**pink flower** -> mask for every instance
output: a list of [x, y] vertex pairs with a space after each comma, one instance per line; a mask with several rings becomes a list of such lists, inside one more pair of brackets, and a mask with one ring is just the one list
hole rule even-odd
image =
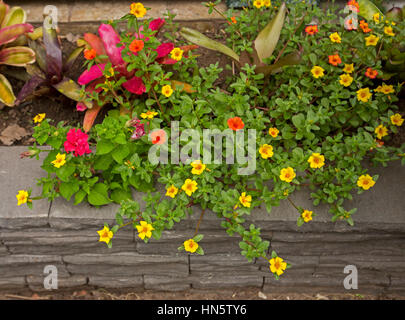
[[80, 130], [82, 129], [70, 129], [67, 134], [67, 139], [64, 144], [65, 151], [69, 153], [69, 152], [73, 152], [74, 157], [80, 156], [91, 153], [88, 142], [88, 135], [85, 133]]
[[161, 58], [167, 56], [174, 48], [174, 44], [170, 43], [163, 43], [157, 47], [156, 50], [158, 54], [158, 58]]
[[146, 92], [146, 88], [141, 78], [134, 76], [134, 77], [127, 81], [122, 84], [123, 87], [132, 93], [139, 95], [144, 94], [142, 93]]
[[153, 20], [152, 20], [149, 25], [149, 29], [153, 30], [151, 31], [156, 31], [160, 29], [165, 23], [165, 20], [160, 18], [158, 18]]
[[145, 130], [144, 125], [140, 120], [135, 118], [136, 119], [132, 119], [130, 125], [134, 127], [135, 127], [135, 129], [131, 137], [131, 139], [138, 139], [145, 135]]

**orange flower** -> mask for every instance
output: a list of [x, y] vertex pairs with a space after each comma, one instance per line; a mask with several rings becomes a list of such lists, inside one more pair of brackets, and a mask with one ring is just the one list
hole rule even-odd
[[84, 55], [85, 59], [89, 60], [93, 60], [96, 56], [96, 51], [93, 49], [85, 49], [84, 51]]
[[340, 56], [337, 54], [335, 55], [330, 55], [329, 58], [329, 63], [332, 65], [336, 66], [341, 63], [342, 63]]
[[142, 50], [144, 46], [144, 42], [141, 40], [134, 39], [129, 46], [129, 49], [130, 51], [135, 53], [140, 51]]
[[351, 0], [349, 1], [348, 1], [347, 5], [351, 7], [350, 9], [353, 11], [358, 12], [359, 12], [359, 2], [358, 4], [356, 0]]
[[231, 18], [232, 23], [236, 24], [237, 22], [236, 18], [234, 16], [232, 17]]
[[157, 129], [159, 130], [155, 130], [150, 133], [150, 137], [153, 144], [157, 144], [160, 145], [165, 143], [166, 141], [166, 132], [162, 129]]
[[361, 20], [360, 22], [360, 26], [363, 32], [366, 33], [373, 31], [369, 28], [369, 27], [367, 22], [364, 21], [366, 20]]
[[233, 118], [229, 118], [227, 121], [229, 128], [236, 131], [244, 128], [244, 124], [241, 118], [239, 117], [235, 117]]
[[305, 28], [305, 32], [310, 35], [313, 35], [319, 32], [318, 27], [317, 25], [310, 25]]
[[365, 71], [365, 75], [371, 79], [375, 79], [378, 74], [378, 71], [371, 68], [367, 68], [366, 73]]

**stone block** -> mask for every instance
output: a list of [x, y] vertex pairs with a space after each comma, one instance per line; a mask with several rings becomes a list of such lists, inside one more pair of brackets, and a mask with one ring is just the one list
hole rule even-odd
[[191, 285], [191, 281], [189, 277], [179, 277], [167, 275], [144, 275], [144, 285], [145, 289], [149, 290], [164, 291], [182, 291], [190, 289]]
[[143, 280], [142, 276], [138, 276], [124, 277], [126, 276], [118, 277], [120, 276], [113, 277], [107, 276], [109, 277], [101, 276], [90, 276], [88, 280], [88, 285], [103, 288], [132, 288], [143, 289]]
[[[20, 159], [20, 153], [27, 151], [27, 147], [0, 147], [0, 202], [2, 206], [0, 210], [0, 228], [20, 228], [34, 226], [45, 226], [48, 222], [48, 215], [50, 203], [45, 199], [34, 201], [32, 210], [28, 208], [26, 204], [18, 206], [16, 196], [19, 190], [26, 190], [32, 187], [32, 196], [40, 194], [41, 190], [36, 184], [36, 179], [46, 176], [45, 172], [40, 168], [41, 162], [34, 159]], [[42, 153], [40, 159], [43, 159], [45, 155]]]
[[241, 275], [237, 273], [231, 273], [229, 272], [225, 274], [220, 272], [194, 272], [190, 277], [192, 284], [192, 289], [216, 289], [239, 288], [258, 288], [262, 287], [263, 283], [263, 277], [259, 275]]
[[46, 292], [54, 293], [61, 289], [73, 288], [83, 286], [87, 284], [87, 277], [75, 275], [73, 276], [58, 277], [58, 289], [45, 289], [44, 284], [44, 277], [32, 276], [27, 276], [27, 281], [28, 285], [31, 290], [39, 292], [39, 291]]

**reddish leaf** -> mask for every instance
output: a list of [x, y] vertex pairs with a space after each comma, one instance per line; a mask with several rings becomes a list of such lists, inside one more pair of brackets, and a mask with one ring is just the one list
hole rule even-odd
[[85, 33], [84, 36], [84, 40], [95, 50], [97, 55], [106, 55], [106, 53], [102, 40], [97, 35], [90, 33]]
[[98, 114], [102, 107], [96, 104], [90, 109], [87, 109], [84, 117], [83, 124], [83, 128], [86, 133], [91, 129]]
[[26, 33], [33, 32], [34, 28], [31, 24], [24, 23], [26, 24], [18, 24], [6, 27], [1, 29], [0, 32], [0, 45], [1, 45], [12, 42], [20, 36]]
[[111, 62], [114, 66], [117, 65], [124, 64], [124, 60], [122, 59], [121, 52], [124, 47], [116, 47], [120, 42], [120, 37], [116, 32], [111, 25], [105, 24], [101, 24], [98, 30], [106, 52], [109, 57]]

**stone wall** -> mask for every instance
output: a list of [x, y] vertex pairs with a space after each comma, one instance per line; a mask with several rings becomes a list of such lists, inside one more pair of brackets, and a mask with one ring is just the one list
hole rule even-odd
[[[295, 292], [316, 293], [329, 293], [348, 292], [343, 288], [344, 270], [345, 265], [356, 265], [359, 277], [359, 289], [351, 293], [405, 293], [405, 192], [405, 168], [396, 163], [385, 169], [372, 169], [381, 175], [375, 187], [361, 195], [355, 195], [355, 200], [347, 206], [360, 208], [354, 216], [356, 226], [352, 227], [342, 222], [332, 223], [325, 206], [312, 207], [306, 190], [292, 196], [296, 203], [317, 213], [314, 221], [298, 228], [296, 224], [297, 212], [285, 201], [268, 215], [264, 209], [254, 211], [250, 220], [262, 228], [263, 237], [271, 242], [271, 248], [293, 265], [277, 282], [268, 269], [269, 264], [264, 259], [249, 263], [240, 253], [238, 237], [229, 237], [220, 226], [220, 219], [210, 212], [206, 212], [199, 231], [205, 235], [201, 243], [207, 255], [199, 256], [176, 252], [178, 246], [193, 234], [202, 209], [194, 207], [192, 216], [164, 233], [160, 241], [153, 240], [146, 244], [138, 238], [135, 231], [130, 228], [121, 230], [113, 239], [113, 248], [109, 249], [102, 243], [98, 242], [97, 230], [101, 229], [104, 222], [113, 222], [117, 206], [111, 205], [99, 209], [85, 205], [74, 206], [60, 198], [50, 204], [45, 200], [35, 201], [33, 211], [23, 206], [17, 208], [15, 196], [18, 190], [35, 185], [35, 179], [44, 175], [39, 162], [33, 159], [19, 159], [19, 155], [26, 147], [0, 147], [0, 266], [0, 290], [14, 290], [28, 287], [34, 290], [43, 290], [44, 269], [45, 265], [56, 265], [59, 276], [59, 288], [72, 288], [80, 286], [161, 290], [214, 289], [257, 287], [268, 293]], [[35, 186], [32, 194], [37, 194], [39, 190]], [[135, 194], [139, 200], [142, 194]]]

